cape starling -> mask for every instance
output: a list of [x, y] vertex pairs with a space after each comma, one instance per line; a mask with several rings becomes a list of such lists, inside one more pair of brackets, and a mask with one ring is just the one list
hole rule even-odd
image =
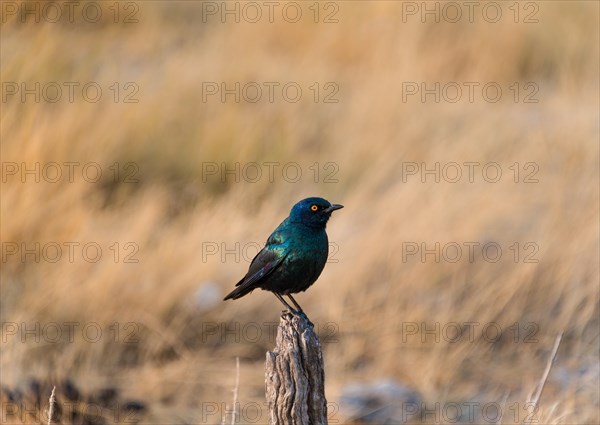
[[[329, 244], [325, 229], [332, 212], [344, 206], [333, 204], [322, 198], [312, 197], [303, 200], [294, 205], [289, 215], [275, 230], [268, 239], [265, 246], [253, 259], [246, 275], [236, 284], [236, 288], [223, 299], [238, 299], [258, 288], [273, 292], [278, 299], [289, 309], [293, 312], [303, 314], [302, 309], [291, 295], [308, 289], [317, 279], [321, 273], [327, 260]], [[292, 308], [282, 296], [287, 295], [297, 309]]]

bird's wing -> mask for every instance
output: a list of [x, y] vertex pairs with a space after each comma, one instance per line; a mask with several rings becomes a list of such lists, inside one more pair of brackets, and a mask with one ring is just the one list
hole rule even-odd
[[279, 250], [273, 250], [268, 246], [260, 251], [253, 259], [248, 272], [245, 277], [238, 282], [236, 286], [244, 285], [246, 287], [250, 287], [273, 272], [284, 260], [287, 254], [282, 252]]
[[257, 288], [259, 283], [268, 276], [280, 266], [287, 256], [289, 247], [286, 242], [288, 239], [286, 231], [285, 220], [271, 235], [268, 239], [265, 246], [253, 259], [246, 275], [236, 284], [236, 288], [223, 299], [237, 299]]
[[254, 257], [247, 273], [235, 286], [243, 285], [246, 287], [250, 287], [254, 284], [274, 271], [283, 261], [287, 254], [284, 244], [285, 239], [283, 222], [269, 237], [264, 248]]

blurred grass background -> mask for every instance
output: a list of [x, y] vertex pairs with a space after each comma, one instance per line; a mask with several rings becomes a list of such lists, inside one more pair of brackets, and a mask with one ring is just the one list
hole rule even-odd
[[[519, 423], [528, 412], [523, 406], [540, 379], [556, 334], [566, 332], [536, 416], [543, 423], [599, 423], [598, 276], [599, 5], [595, 2], [538, 2], [537, 23], [515, 23], [503, 3], [504, 18], [492, 25], [476, 13], [474, 22], [421, 22], [420, 15], [402, 21], [402, 2], [338, 2], [337, 23], [315, 23], [311, 16], [294, 24], [276, 18], [274, 23], [222, 22], [216, 17], [203, 22], [203, 2], [138, 2], [137, 23], [114, 23], [106, 7], [100, 23], [39, 22], [4, 16], [1, 31], [1, 77], [3, 82], [96, 82], [105, 90], [100, 102], [35, 102], [14, 96], [1, 103], [2, 163], [96, 162], [104, 169], [99, 183], [88, 183], [76, 172], [74, 182], [40, 182], [2, 174], [1, 230], [3, 243], [96, 242], [104, 249], [100, 262], [62, 259], [55, 263], [12, 254], [2, 259], [0, 312], [2, 323], [98, 323], [106, 333], [94, 344], [75, 332], [74, 342], [39, 342], [3, 331], [1, 367], [3, 385], [14, 389], [33, 377], [51, 383], [69, 377], [83, 392], [109, 386], [148, 405], [146, 423], [219, 423], [222, 404], [231, 402], [236, 356], [241, 359], [239, 401], [263, 403], [263, 356], [274, 344], [263, 324], [277, 322], [281, 305], [273, 296], [260, 290], [238, 302], [218, 302], [248, 268], [246, 258], [202, 256], [207, 244], [262, 243], [298, 199], [317, 195], [347, 206], [330, 221], [328, 234], [339, 250], [311, 291], [297, 297], [324, 339], [327, 397], [336, 404], [346, 385], [390, 378], [416, 390], [427, 404], [471, 401], [519, 403]], [[402, 82], [496, 82], [503, 87], [535, 82], [539, 103], [515, 102], [507, 89], [498, 103], [463, 99], [456, 103], [402, 99]], [[217, 95], [202, 103], [202, 82], [268, 82], [297, 82], [305, 90], [300, 102], [221, 102]], [[403, 243], [498, 242], [504, 249], [501, 261], [436, 261], [402, 260]], [[477, 173], [475, 183], [421, 182], [419, 175], [402, 180], [402, 163], [500, 163], [504, 173], [499, 183], [487, 183]], [[494, 344], [475, 334], [456, 343], [403, 333], [407, 323], [444, 324], [468, 322], [497, 323], [504, 333]], [[264, 176], [256, 182], [202, 175], [202, 163], [261, 164], [271, 161], [280, 164], [272, 182]], [[308, 88], [313, 82], [338, 84], [337, 103], [315, 102]], [[515, 183], [509, 165], [536, 162], [538, 184]], [[110, 84], [136, 83], [138, 103], [113, 102]], [[138, 264], [113, 261], [112, 243], [136, 243]], [[537, 263], [514, 262], [509, 245], [535, 242]], [[136, 184], [114, 179], [110, 165], [136, 163]], [[304, 175], [294, 184], [281, 177], [283, 164], [298, 163]], [[264, 333], [256, 339], [242, 333], [248, 324], [257, 324]], [[524, 342], [525, 325], [536, 324], [535, 342]], [[134, 344], [122, 335], [128, 322], [136, 323]], [[327, 162], [336, 164], [335, 182], [325, 182]], [[206, 419], [205, 403], [219, 403], [219, 413]], [[109, 329], [116, 322], [121, 324], [118, 339]], [[519, 323], [518, 343], [509, 328]], [[313, 163], [322, 171], [315, 183]]]

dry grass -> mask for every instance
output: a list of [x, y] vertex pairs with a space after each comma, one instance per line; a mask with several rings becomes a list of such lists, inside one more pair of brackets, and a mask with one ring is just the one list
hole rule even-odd
[[[428, 403], [501, 402], [517, 407], [520, 423], [527, 412], [525, 402], [535, 390], [558, 332], [566, 330], [536, 416], [543, 423], [598, 423], [599, 265], [598, 223], [599, 53], [598, 3], [589, 2], [539, 2], [538, 24], [496, 23], [422, 24], [417, 18], [402, 23], [400, 2], [341, 2], [338, 24], [316, 24], [308, 19], [298, 23], [222, 24], [214, 20], [202, 24], [201, 2], [141, 2], [138, 24], [51, 24], [10, 21], [1, 25], [2, 82], [97, 81], [106, 93], [101, 102], [20, 102], [17, 97], [1, 104], [2, 162], [97, 162], [105, 171], [99, 183], [87, 183], [77, 173], [74, 182], [38, 183], [9, 175], [2, 184], [2, 242], [33, 243], [97, 242], [105, 255], [96, 263], [84, 262], [78, 249], [73, 263], [64, 258], [56, 263], [13, 255], [1, 264], [1, 321], [19, 324], [16, 337], [3, 328], [1, 383], [14, 388], [32, 376], [52, 381], [69, 375], [85, 392], [108, 384], [151, 405], [150, 421], [219, 423], [235, 382], [234, 359], [240, 356], [240, 404], [263, 401], [263, 353], [272, 346], [264, 322], [277, 322], [280, 305], [272, 295], [257, 291], [242, 301], [195, 306], [196, 290], [214, 281], [220, 299], [247, 269], [247, 261], [215, 255], [202, 262], [203, 243], [261, 243], [297, 199], [317, 194], [346, 205], [329, 224], [329, 238], [339, 246], [338, 263], [329, 263], [317, 284], [298, 298], [325, 341], [328, 398], [335, 403], [346, 383], [391, 377], [417, 389]], [[202, 102], [202, 81], [296, 81], [306, 90], [313, 81], [338, 83], [338, 104], [314, 103], [308, 94], [298, 103]], [[506, 88], [512, 83], [536, 82], [539, 104], [514, 103], [507, 93], [499, 103], [402, 102], [402, 81], [494, 81]], [[402, 162], [468, 162], [498, 162], [505, 173], [500, 182], [421, 183], [416, 175], [402, 182]], [[498, 242], [504, 249], [501, 261], [422, 261], [402, 259], [403, 242]], [[249, 163], [300, 163], [304, 178], [296, 183], [264, 177], [255, 183], [202, 177], [202, 162]], [[76, 331], [73, 341], [22, 340], [22, 323], [98, 323], [105, 332], [96, 344], [88, 342]], [[430, 326], [479, 321], [475, 337], [455, 343], [404, 333], [412, 323]], [[113, 103], [108, 87], [114, 82], [134, 82], [140, 87], [137, 104]], [[538, 184], [513, 183], [510, 164], [538, 163]], [[138, 244], [137, 263], [114, 262], [109, 248], [114, 242]], [[514, 262], [509, 246], [516, 242], [538, 244], [537, 263]], [[313, 182], [311, 164], [333, 162], [338, 165], [337, 183]], [[138, 183], [114, 182], [108, 166], [136, 162]], [[505, 332], [497, 342], [486, 341], [479, 332], [486, 323], [497, 323]], [[251, 323], [260, 325], [264, 335], [256, 340], [246, 332]], [[515, 408], [504, 411], [503, 423], [514, 423]], [[537, 329], [534, 342], [523, 342], [530, 329]], [[137, 343], [124, 338], [133, 328]], [[118, 338], [109, 326], [121, 323]], [[213, 415], [206, 414], [214, 404], [220, 409]], [[514, 322], [521, 326], [515, 341]]]

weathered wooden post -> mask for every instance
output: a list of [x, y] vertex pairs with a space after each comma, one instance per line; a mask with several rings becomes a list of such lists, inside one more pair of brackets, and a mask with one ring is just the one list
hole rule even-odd
[[285, 311], [281, 317], [276, 339], [276, 346], [273, 352], [266, 352], [266, 368], [265, 373], [266, 395], [269, 412], [269, 424], [274, 425], [327, 425], [327, 403], [324, 390], [324, 371], [323, 358], [320, 343], [312, 325], [307, 318]]

